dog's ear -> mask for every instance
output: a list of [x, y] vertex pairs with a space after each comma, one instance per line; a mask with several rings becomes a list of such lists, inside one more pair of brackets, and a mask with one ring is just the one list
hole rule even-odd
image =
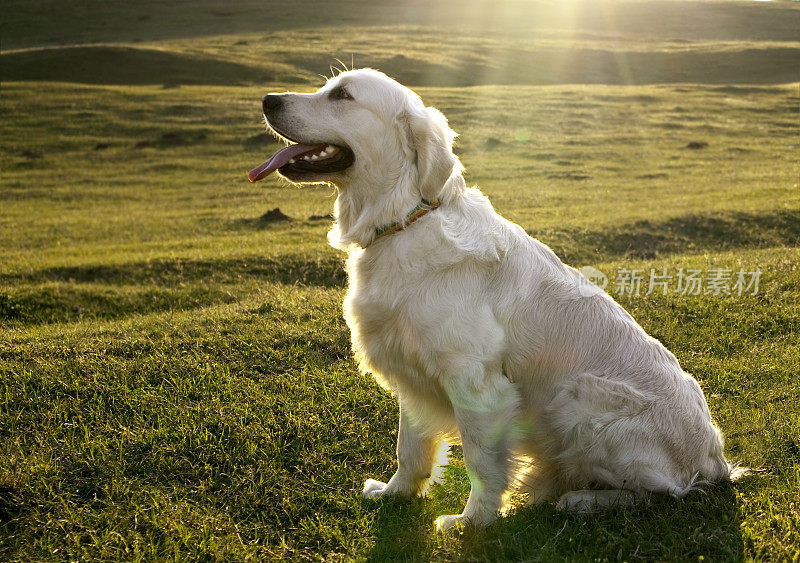
[[438, 197], [445, 183], [456, 167], [460, 168], [460, 162], [451, 149], [456, 133], [450, 128], [444, 115], [436, 109], [431, 107], [424, 107], [407, 112], [406, 117], [410, 140], [412, 146], [416, 154], [416, 163], [418, 171], [418, 185], [422, 198], [431, 201]]

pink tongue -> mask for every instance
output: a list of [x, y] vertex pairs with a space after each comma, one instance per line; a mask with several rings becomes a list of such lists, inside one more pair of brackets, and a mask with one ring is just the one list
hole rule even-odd
[[251, 182], [255, 182], [262, 179], [274, 171], [285, 165], [293, 158], [316, 149], [325, 147], [322, 145], [311, 145], [295, 144], [282, 149], [277, 152], [267, 161], [250, 171], [248, 177]]

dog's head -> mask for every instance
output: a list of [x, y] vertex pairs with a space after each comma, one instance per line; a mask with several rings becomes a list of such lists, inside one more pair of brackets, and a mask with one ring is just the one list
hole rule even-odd
[[359, 69], [340, 73], [316, 92], [308, 94], [295, 93], [269, 94], [263, 97], [263, 109], [267, 124], [274, 133], [291, 144], [277, 152], [272, 158], [250, 172], [250, 181], [258, 181], [276, 170], [283, 176], [295, 182], [329, 182], [345, 187], [355, 181], [378, 183], [404, 178], [419, 189], [422, 198], [433, 199], [456, 168], [461, 166], [451, 149], [455, 135], [439, 110], [425, 106], [414, 92], [379, 72], [371, 69]]

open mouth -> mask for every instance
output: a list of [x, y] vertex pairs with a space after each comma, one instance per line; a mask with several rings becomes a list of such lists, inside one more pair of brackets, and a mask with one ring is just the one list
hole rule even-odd
[[324, 143], [312, 144], [297, 143], [279, 150], [268, 160], [250, 171], [248, 177], [252, 183], [260, 180], [277, 170], [289, 178], [311, 175], [315, 176], [329, 174], [342, 171], [351, 166], [354, 161], [354, 153], [347, 147]]

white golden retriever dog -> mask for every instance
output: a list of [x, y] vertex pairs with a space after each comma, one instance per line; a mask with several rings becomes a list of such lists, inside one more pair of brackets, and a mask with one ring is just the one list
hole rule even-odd
[[276, 170], [293, 182], [330, 182], [339, 189], [329, 243], [350, 253], [346, 266], [349, 284], [343, 311], [351, 332], [353, 349], [362, 369], [398, 396], [400, 411], [396, 471], [387, 483], [368, 479], [361, 496], [423, 495], [431, 479], [442, 442], [461, 443], [472, 490], [462, 514], [440, 516], [436, 522], [437, 531], [468, 523], [481, 527], [494, 521], [510, 489], [521, 486], [533, 503], [557, 500], [559, 508], [579, 511], [634, 501], [649, 491], [683, 496], [700, 482], [729, 479], [733, 467], [724, 459], [721, 432], [714, 426], [701, 388], [664, 346], [647, 334], [624, 309], [519, 226], [500, 217], [479, 189], [466, 187], [459, 160], [451, 150], [455, 134], [440, 111], [425, 106], [418, 95], [378, 71], [362, 69], [340, 73], [314, 94], [269, 94], [262, 99], [266, 121], [271, 130], [291, 144], [249, 173], [254, 182]]

